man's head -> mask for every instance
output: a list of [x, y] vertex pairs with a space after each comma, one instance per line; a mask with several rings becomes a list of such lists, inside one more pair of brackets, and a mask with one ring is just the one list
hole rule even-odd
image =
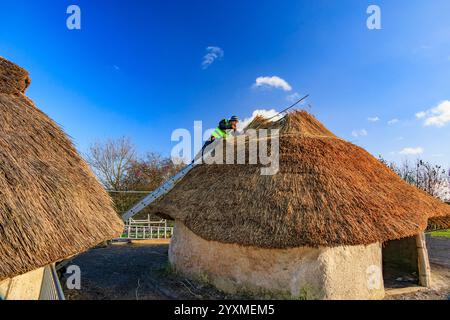
[[239, 118], [236, 116], [232, 116], [229, 120], [230, 124], [233, 129], [236, 129], [237, 127], [238, 121], [239, 123]]

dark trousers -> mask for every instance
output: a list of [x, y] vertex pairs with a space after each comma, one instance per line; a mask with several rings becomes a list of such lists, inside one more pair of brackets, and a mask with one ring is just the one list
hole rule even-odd
[[[215, 141], [215, 138], [214, 140], [212, 139], [208, 139], [210, 140], [206, 141], [202, 148], [201, 152], [201, 156], [203, 160], [204, 151], [207, 147]], [[193, 163], [197, 160], [195, 159], [191, 162]]]

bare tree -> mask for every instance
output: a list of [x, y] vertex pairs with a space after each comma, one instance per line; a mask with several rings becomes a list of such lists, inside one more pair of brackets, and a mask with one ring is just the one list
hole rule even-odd
[[[146, 193], [154, 190], [159, 187], [162, 183], [172, 176], [182, 168], [182, 167], [174, 165], [171, 159], [163, 157], [156, 153], [149, 153], [144, 157], [131, 160], [130, 166], [124, 179], [123, 184], [128, 191], [134, 191], [132, 192], [111, 192], [110, 194], [113, 199], [119, 214], [122, 214], [128, 210], [146, 195]], [[146, 217], [148, 213], [145, 209], [140, 213], [142, 217]], [[139, 191], [146, 192], [144, 193], [139, 193]]]
[[150, 152], [143, 158], [133, 161], [129, 170], [126, 182], [128, 187], [134, 190], [142, 190], [151, 191], [157, 188], [165, 181], [179, 171], [182, 167], [174, 164], [170, 158], [166, 158], [157, 153]]
[[393, 162], [389, 163], [380, 156], [380, 161], [396, 173], [407, 182], [423, 190], [433, 196], [438, 197], [443, 192], [442, 189], [448, 185], [448, 174], [442, 166], [432, 164], [428, 162], [418, 159], [415, 164], [412, 164], [406, 160], [399, 166]]
[[87, 156], [87, 160], [101, 181], [107, 189], [118, 191], [119, 190], [125, 190], [128, 171], [131, 167], [133, 162], [136, 161], [136, 151], [134, 146], [128, 138], [123, 137], [116, 140], [109, 140], [105, 142], [98, 142], [92, 145]]
[[417, 181], [418, 183], [417, 175], [414, 169], [414, 165], [411, 164], [408, 160], [404, 160], [404, 161], [401, 165], [396, 167], [396, 171], [399, 176], [404, 180], [409, 183], [413, 185], [418, 185]]
[[433, 196], [437, 196], [444, 183], [446, 179], [446, 172], [441, 166], [437, 165], [433, 165], [427, 162], [421, 161], [423, 160], [418, 160], [416, 164], [416, 185], [421, 189]]

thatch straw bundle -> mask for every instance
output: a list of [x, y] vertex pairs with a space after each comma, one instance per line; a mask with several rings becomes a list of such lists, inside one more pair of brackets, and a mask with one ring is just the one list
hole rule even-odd
[[81, 252], [106, 240], [118, 236], [122, 231], [122, 223], [113, 209], [111, 200], [61, 129], [47, 116], [34, 106], [32, 102], [23, 95], [30, 81], [26, 71], [0, 57], [0, 281], [39, 268]]
[[25, 93], [25, 91], [28, 87], [30, 83], [28, 72], [9, 61], [1, 57], [0, 58], [0, 93], [6, 94]]
[[265, 128], [280, 129], [280, 171], [274, 176], [261, 176], [259, 165], [201, 165], [195, 168], [170, 192], [151, 207], [151, 213], [169, 216], [182, 222], [196, 234], [207, 240], [268, 248], [284, 248], [306, 246], [332, 246], [369, 244], [416, 235], [426, 229], [428, 220], [434, 218], [441, 228], [450, 227], [450, 207], [405, 182], [362, 148], [336, 137], [311, 115], [304, 111], [294, 111], [279, 121], [271, 122], [261, 118], [255, 119], [247, 128]]

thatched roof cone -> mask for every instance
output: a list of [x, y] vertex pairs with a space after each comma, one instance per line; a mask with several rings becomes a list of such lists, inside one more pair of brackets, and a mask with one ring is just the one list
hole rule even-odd
[[271, 122], [258, 117], [248, 128], [280, 128], [280, 171], [272, 176], [262, 176], [259, 165], [200, 165], [194, 169], [165, 196], [151, 207], [151, 213], [168, 216], [181, 221], [196, 234], [208, 240], [267, 248], [285, 248], [305, 246], [331, 246], [368, 244], [412, 236], [425, 230], [429, 219], [443, 227], [450, 227], [450, 207], [405, 182], [392, 171], [363, 149], [335, 136], [310, 114], [304, 111], [294, 111], [278, 122]]
[[30, 82], [27, 71], [0, 57], [0, 281], [38, 268], [63, 259], [86, 250], [106, 240], [116, 237], [122, 232], [123, 224], [113, 209], [112, 202], [85, 162], [77, 153], [71, 142], [59, 127], [46, 115], [36, 108], [32, 102], [23, 95]]

